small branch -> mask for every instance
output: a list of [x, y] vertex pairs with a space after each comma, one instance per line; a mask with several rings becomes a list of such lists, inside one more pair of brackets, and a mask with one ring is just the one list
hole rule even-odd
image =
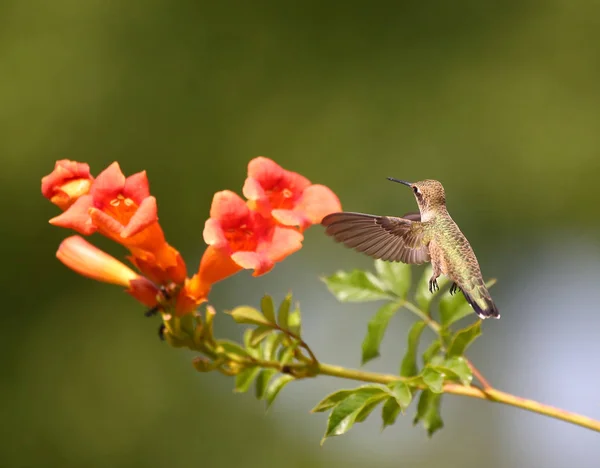
[[[459, 395], [491, 401], [517, 407], [532, 412], [544, 415], [596, 431], [600, 433], [600, 421], [595, 420], [588, 417], [543, 404], [536, 401], [519, 397], [493, 388], [488, 386], [485, 390], [476, 386], [468, 386], [447, 383], [443, 388], [444, 393]], [[385, 384], [404, 379], [401, 377], [389, 374], [382, 374], [346, 368], [323, 363], [319, 363], [318, 370], [320, 374], [360, 381]]]
[[490, 388], [485, 391], [475, 386], [468, 387], [456, 384], [446, 384], [444, 387], [444, 392], [459, 395], [467, 396], [505, 404], [550, 417], [593, 430], [600, 433], [600, 421], [575, 413], [570, 412], [548, 405], [543, 404], [536, 401], [519, 397], [496, 389]]
[[339, 366], [322, 363], [318, 363], [318, 373], [335, 377], [375, 383], [387, 384], [401, 380], [405, 380], [404, 378], [396, 375], [388, 374], [383, 374], [346, 368]]
[[427, 324], [428, 327], [437, 334], [439, 335], [441, 330], [441, 325], [430, 317], [427, 314], [412, 303], [405, 300], [402, 304], [404, 307], [412, 312]]
[[487, 391], [492, 388], [491, 386], [487, 380], [481, 373], [472, 363], [469, 359], [465, 359], [472, 373], [477, 379], [480, 383], [484, 391], [488, 392]]

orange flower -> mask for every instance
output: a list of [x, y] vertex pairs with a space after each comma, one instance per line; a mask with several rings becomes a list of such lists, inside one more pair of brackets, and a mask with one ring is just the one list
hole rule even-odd
[[341, 211], [341, 205], [338, 198], [328, 187], [321, 185], [314, 185], [307, 179], [299, 174], [284, 169], [273, 161], [264, 157], [257, 157], [248, 164], [248, 177], [245, 182], [243, 189], [244, 196], [248, 198], [250, 207], [267, 217], [273, 216], [281, 225], [299, 227], [302, 232], [311, 225], [320, 223], [323, 217], [331, 213]]
[[62, 214], [50, 220], [50, 224], [73, 229], [81, 234], [88, 235], [98, 232], [127, 247], [133, 253], [131, 260], [144, 274], [160, 284], [171, 282], [182, 283], [186, 276], [185, 264], [178, 251], [167, 243], [158, 221], [156, 199], [150, 195], [148, 181], [144, 171], [125, 178], [118, 164], [114, 162], [93, 181], [88, 194], [81, 196]]
[[179, 293], [175, 303], [175, 314], [178, 316], [182, 316], [196, 310], [197, 306], [207, 301], [208, 294], [210, 291], [212, 283], [202, 283], [198, 274], [196, 274], [191, 278], [186, 279], [184, 284]]
[[127, 292], [139, 301], [149, 307], [157, 306], [157, 298], [160, 292], [158, 287], [151, 281], [137, 273], [113, 257], [89, 243], [80, 236], [71, 236], [62, 241], [56, 254], [57, 258], [64, 264], [71, 269], [82, 275], [98, 281], [119, 285], [127, 288]]
[[88, 164], [67, 160], [60, 160], [55, 163], [55, 169], [48, 175], [42, 178], [42, 194], [53, 203], [61, 208], [63, 211], [67, 209], [83, 195], [87, 194], [94, 179], [91, 175]]
[[211, 285], [243, 269], [254, 269], [254, 276], [265, 274], [273, 268], [275, 263], [283, 259], [301, 248], [303, 237], [297, 230], [278, 225], [270, 218], [265, 218], [259, 213], [250, 209], [240, 196], [230, 191], [222, 191], [216, 193], [213, 199], [210, 212], [210, 218], [206, 222], [203, 235], [205, 242], [209, 245], [202, 258], [198, 272], [199, 290], [204, 285]]

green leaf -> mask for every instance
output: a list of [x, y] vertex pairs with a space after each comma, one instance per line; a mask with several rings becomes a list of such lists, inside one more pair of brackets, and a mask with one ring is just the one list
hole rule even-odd
[[[444, 294], [440, 300], [439, 306], [440, 312], [440, 323], [445, 328], [465, 317], [473, 313], [473, 310], [466, 300], [463, 293], [458, 291], [454, 295]], [[494, 278], [486, 282], [486, 286], [489, 288], [494, 285], [496, 281]]]
[[420, 321], [415, 323], [414, 323], [409, 332], [408, 337], [408, 344], [406, 353], [402, 361], [400, 371], [400, 375], [406, 377], [410, 377], [418, 374], [417, 357], [417, 351], [421, 334], [426, 325], [425, 321]]
[[379, 395], [375, 395], [369, 398], [360, 409], [357, 414], [355, 418], [355, 423], [363, 422], [379, 404], [388, 397], [384, 394]]
[[273, 329], [270, 327], [264, 326], [260, 326], [250, 331], [249, 342], [249, 347], [255, 347], [260, 344], [262, 340], [263, 340], [272, 333], [273, 333]]
[[297, 307], [294, 311], [289, 314], [288, 323], [289, 331], [297, 335], [297, 336], [301, 336], [301, 313], [299, 308]]
[[282, 366], [287, 364], [292, 361], [295, 352], [299, 345], [299, 343], [294, 343], [294, 344], [282, 350], [282, 352], [281, 352], [278, 360]]
[[458, 291], [453, 296], [449, 294], [444, 294], [439, 303], [440, 317], [440, 322], [442, 326], [446, 328], [457, 321], [473, 313], [473, 310], [464, 297], [463, 293]]
[[235, 380], [235, 387], [234, 391], [240, 393], [246, 392], [260, 371], [260, 367], [251, 367], [244, 370], [237, 374]]
[[282, 302], [278, 310], [278, 323], [280, 327], [287, 330], [289, 327], [288, 318], [289, 320], [289, 315], [291, 304], [291, 294], [288, 294]]
[[386, 393], [385, 388], [380, 385], [374, 384], [367, 384], [354, 389], [347, 389], [339, 390], [327, 396], [312, 409], [311, 412], [323, 412], [335, 406], [352, 394], [358, 393], [365, 396], [365, 400], [368, 398], [377, 394], [382, 394]]
[[262, 369], [258, 375], [255, 382], [255, 390], [257, 399], [263, 399], [265, 395], [268, 384], [270, 380], [277, 372], [275, 369]]
[[412, 394], [410, 389], [407, 384], [401, 381], [400, 381], [389, 384], [388, 386], [390, 389], [394, 398], [402, 410], [406, 409], [410, 405], [412, 398]]
[[321, 441], [321, 446], [328, 437], [338, 436], [348, 431], [356, 421], [356, 419], [367, 402], [373, 396], [363, 392], [354, 392], [335, 406], [332, 410], [329, 416], [326, 432]]
[[440, 393], [443, 391], [444, 375], [439, 371], [433, 368], [427, 367], [423, 370], [422, 377], [423, 381], [432, 392], [436, 393]]
[[218, 352], [223, 353], [229, 355], [233, 355], [240, 356], [245, 358], [249, 357], [253, 357], [251, 352], [245, 349], [236, 343], [226, 340], [219, 340], [217, 343], [217, 348]]
[[422, 356], [423, 362], [426, 365], [431, 362], [431, 361], [434, 357], [438, 355], [438, 354], [441, 349], [441, 345], [440, 340], [435, 339], [425, 351]]
[[415, 425], [420, 421], [422, 422], [424, 427], [427, 431], [430, 438], [435, 432], [443, 427], [443, 422], [441, 418], [440, 412], [441, 394], [436, 394], [427, 390], [423, 390], [420, 396], [417, 407], [417, 413], [413, 421]]
[[465, 358], [461, 356], [453, 356], [446, 360], [440, 365], [435, 367], [450, 376], [460, 381], [464, 385], [470, 385], [472, 381], [473, 377], [472, 372]]
[[394, 299], [394, 297], [385, 291], [384, 286], [380, 280], [372, 273], [360, 270], [354, 270], [351, 272], [340, 271], [331, 276], [322, 278], [328, 288], [336, 297], [340, 302], [360, 302], [373, 301], [387, 299]]
[[281, 391], [283, 387], [293, 380], [294, 380], [294, 377], [288, 374], [284, 374], [272, 380], [268, 385], [264, 394], [264, 398], [266, 402], [267, 409], [272, 405], [279, 392]]
[[262, 351], [262, 355], [263, 359], [268, 360], [272, 360], [276, 354], [277, 349], [281, 343], [281, 342], [284, 337], [284, 335], [278, 332], [276, 332], [268, 336], [263, 342]]
[[447, 355], [448, 357], [457, 356], [462, 356], [467, 348], [477, 337], [481, 335], [481, 321], [479, 320], [471, 325], [458, 331], [455, 335], [448, 349]]
[[387, 428], [386, 427], [394, 424], [401, 409], [396, 399], [392, 397], [388, 397], [382, 407], [382, 411], [383, 429]]
[[435, 297], [444, 287], [448, 281], [445, 276], [440, 276], [437, 280], [440, 289], [433, 292], [434, 293], [429, 292], [429, 280], [432, 275], [432, 268], [430, 264], [425, 268], [424, 272], [419, 281], [415, 293], [415, 299], [420, 309], [425, 312], [429, 313], [431, 304], [432, 301]]
[[411, 269], [410, 265], [399, 262], [388, 262], [380, 260], [375, 260], [375, 267], [380, 279], [384, 285], [386, 290], [391, 291], [399, 297], [405, 299], [411, 283]]
[[266, 325], [270, 325], [269, 321], [266, 318], [261, 312], [254, 308], [247, 306], [240, 306], [228, 312], [234, 319], [238, 323], [243, 324]]
[[266, 320], [272, 324], [276, 324], [274, 305], [272, 297], [266, 294], [261, 300], [261, 308]]
[[364, 364], [380, 355], [379, 348], [382, 341], [389, 322], [392, 316], [396, 313], [400, 306], [400, 304], [396, 302], [391, 302], [382, 306], [369, 322], [367, 333], [362, 344], [362, 364]]

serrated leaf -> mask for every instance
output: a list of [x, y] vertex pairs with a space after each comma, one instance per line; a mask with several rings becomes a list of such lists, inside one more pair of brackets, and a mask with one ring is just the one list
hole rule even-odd
[[385, 429], [386, 427], [394, 424], [401, 410], [396, 399], [392, 397], [388, 397], [388, 398], [382, 406], [382, 418], [383, 424], [382, 429]]
[[423, 370], [422, 377], [423, 381], [432, 392], [437, 393], [441, 393], [443, 390], [444, 374], [433, 368], [427, 367]]
[[429, 314], [431, 303], [440, 290], [442, 290], [449, 280], [444, 276], [438, 277], [437, 281], [439, 286], [439, 290], [434, 290], [434, 293], [429, 292], [429, 280], [432, 275], [432, 268], [430, 264], [425, 268], [424, 272], [419, 281], [415, 293], [415, 300], [421, 310]]
[[436, 366], [436, 368], [444, 372], [448, 375], [460, 381], [464, 385], [469, 385], [472, 381], [473, 377], [472, 372], [465, 358], [461, 356], [453, 356], [443, 362], [440, 366]]
[[427, 365], [434, 357], [438, 355], [438, 354], [441, 349], [441, 344], [439, 340], [434, 340], [430, 345], [424, 352], [422, 356], [423, 361], [424, 365]]
[[289, 327], [288, 318], [289, 320], [289, 315], [291, 304], [291, 296], [292, 295], [288, 294], [281, 303], [278, 310], [278, 317], [277, 321], [280, 327], [287, 330]]
[[256, 378], [255, 385], [255, 393], [257, 399], [262, 399], [265, 395], [268, 384], [270, 380], [277, 372], [275, 369], [262, 369]]
[[255, 347], [259, 345], [266, 337], [273, 333], [273, 329], [270, 327], [264, 326], [260, 326], [250, 331], [249, 343], [250, 347]]
[[399, 297], [405, 299], [411, 283], [411, 269], [410, 265], [399, 262], [387, 262], [380, 260], [375, 260], [375, 267], [380, 279], [384, 285], [386, 290], [391, 291]]
[[384, 394], [379, 395], [375, 395], [368, 399], [360, 409], [359, 409], [355, 418], [355, 423], [360, 423], [367, 419], [374, 409], [388, 397]]
[[440, 414], [441, 394], [436, 394], [425, 389], [420, 395], [417, 407], [417, 413], [413, 421], [415, 425], [421, 421], [424, 427], [427, 431], [429, 438], [435, 432], [443, 427], [443, 422]]
[[454, 336], [447, 352], [447, 357], [458, 356], [462, 356], [467, 348], [477, 337], [481, 335], [481, 321], [479, 320], [471, 325], [458, 331]]
[[301, 316], [300, 309], [296, 308], [294, 311], [289, 314], [288, 321], [288, 325], [289, 331], [293, 333], [298, 336], [301, 336], [302, 331], [301, 330]]
[[286, 385], [294, 379], [294, 377], [288, 374], [284, 374], [272, 380], [268, 385], [264, 394], [264, 398], [266, 402], [266, 408], [268, 409], [273, 403], [278, 394], [282, 389]]
[[401, 304], [393, 302], [383, 305], [371, 319], [368, 324], [368, 330], [366, 335], [362, 344], [362, 364], [364, 364], [380, 355], [379, 348], [390, 320], [395, 315]]
[[418, 374], [417, 357], [417, 351], [421, 334], [426, 325], [425, 321], [421, 321], [414, 323], [409, 332], [408, 337], [407, 350], [402, 361], [400, 371], [400, 375], [406, 377], [410, 377]]
[[254, 308], [247, 306], [240, 306], [228, 312], [234, 319], [238, 323], [242, 324], [265, 325], [270, 325], [269, 321], [266, 318], [261, 312]]
[[361, 392], [355, 392], [337, 404], [332, 410], [329, 416], [326, 431], [321, 441], [321, 446], [328, 437], [338, 436], [348, 431], [354, 424], [358, 415], [367, 402], [373, 395], [369, 395]]
[[381, 385], [373, 384], [367, 384], [354, 389], [345, 389], [339, 390], [327, 396], [312, 409], [311, 412], [323, 412], [335, 406], [340, 402], [352, 394], [357, 393], [364, 395], [368, 398], [374, 395], [386, 393], [386, 390]]
[[340, 302], [360, 302], [373, 301], [387, 299], [393, 299], [394, 297], [385, 291], [384, 286], [380, 280], [373, 274], [362, 270], [354, 270], [351, 272], [340, 271], [328, 277], [322, 278], [328, 288]]
[[412, 398], [412, 394], [410, 389], [408, 385], [402, 381], [398, 381], [388, 385], [391, 391], [394, 398], [402, 410], [406, 409], [410, 405]]
[[236, 375], [235, 382], [235, 387], [234, 391], [238, 393], [242, 393], [247, 391], [257, 375], [261, 372], [259, 367], [253, 367], [245, 369]]
[[261, 308], [266, 320], [272, 324], [275, 324], [276, 321], [275, 316], [275, 312], [273, 300], [271, 296], [265, 294], [261, 300]]

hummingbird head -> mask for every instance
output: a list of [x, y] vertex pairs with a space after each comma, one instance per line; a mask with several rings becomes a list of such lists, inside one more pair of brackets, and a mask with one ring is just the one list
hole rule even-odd
[[436, 180], [425, 180], [413, 183], [393, 178], [387, 178], [389, 180], [403, 184], [411, 188], [413, 191], [421, 213], [421, 218], [426, 221], [434, 212], [446, 206], [445, 192], [441, 183]]

